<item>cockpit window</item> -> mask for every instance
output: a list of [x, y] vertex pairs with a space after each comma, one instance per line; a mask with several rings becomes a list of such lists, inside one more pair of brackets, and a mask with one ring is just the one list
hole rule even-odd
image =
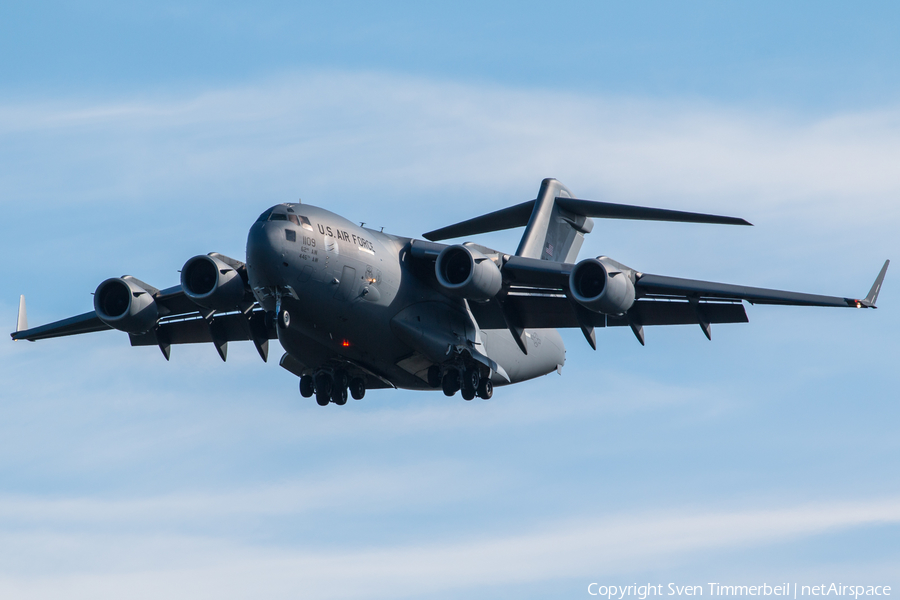
[[296, 225], [300, 225], [297, 215], [293, 214], [288, 214], [290, 215], [287, 215], [289, 220]]
[[274, 210], [274, 206], [273, 208], [270, 208], [264, 212], [258, 217], [257, 222], [263, 222], [267, 221]]
[[269, 220], [272, 221], [287, 221], [288, 219], [286, 214], [280, 213], [273, 213], [270, 218]]

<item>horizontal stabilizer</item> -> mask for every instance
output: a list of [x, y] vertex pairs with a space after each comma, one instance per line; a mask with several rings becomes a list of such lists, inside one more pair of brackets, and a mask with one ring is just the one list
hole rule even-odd
[[559, 206], [566, 210], [575, 214], [587, 217], [614, 219], [645, 220], [696, 223], [740, 225], [751, 226], [752, 224], [745, 220], [740, 218], [664, 209], [653, 208], [604, 202], [559, 197], [555, 199]]
[[531, 200], [526, 202], [471, 219], [424, 234], [424, 238], [431, 241], [436, 241], [469, 236], [484, 233], [526, 226], [533, 212], [535, 200]]
[[[640, 220], [752, 226], [752, 224], [742, 218], [646, 207], [561, 197], [556, 197], [555, 201], [558, 206], [573, 214], [586, 217], [613, 219]], [[536, 200], [529, 201], [426, 233], [422, 236], [429, 241], [437, 241], [526, 226], [531, 218]]]

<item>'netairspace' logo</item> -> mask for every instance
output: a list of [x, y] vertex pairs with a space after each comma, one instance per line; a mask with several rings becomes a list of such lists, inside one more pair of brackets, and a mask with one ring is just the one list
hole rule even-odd
[[[784, 583], [773, 585], [766, 584], [749, 586], [743, 585], [726, 585], [716, 582], [707, 583], [709, 596], [772, 596], [797, 598], [801, 596], [838, 596], [858, 598], [862, 596], [891, 596], [891, 587], [880, 585], [845, 585], [838, 583], [811, 585], [802, 585], [795, 583]], [[704, 596], [704, 585], [679, 585], [669, 582], [664, 591], [664, 584], [654, 584], [621, 586], [592, 583], [588, 587], [588, 594], [592, 596], [602, 596], [610, 599], [623, 600], [628, 596], [643, 600], [651, 596]]]

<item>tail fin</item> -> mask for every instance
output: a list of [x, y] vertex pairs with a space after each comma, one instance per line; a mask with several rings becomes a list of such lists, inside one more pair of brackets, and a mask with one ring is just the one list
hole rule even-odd
[[590, 218], [562, 208], [557, 200], [574, 198], [570, 191], [556, 179], [548, 178], [543, 180], [537, 199], [532, 200], [423, 234], [426, 239], [436, 241], [526, 226], [525, 232], [515, 255], [561, 262], [574, 262], [584, 240], [584, 235], [592, 230], [593, 222]]
[[556, 179], [548, 178], [543, 180], [525, 231], [516, 252], [517, 256], [560, 262], [574, 262], [583, 243], [585, 235], [593, 229], [593, 220], [589, 217], [565, 210], [557, 199], [573, 199], [574, 197], [568, 189]]

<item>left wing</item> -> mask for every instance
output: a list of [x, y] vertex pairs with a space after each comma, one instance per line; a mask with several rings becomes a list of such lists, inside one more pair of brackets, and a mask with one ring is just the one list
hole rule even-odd
[[[699, 324], [707, 337], [711, 338], [711, 323], [748, 322], [742, 303], [808, 306], [874, 308], [890, 261], [886, 261], [865, 298], [861, 299], [820, 295], [686, 279], [640, 273], [604, 257], [596, 260], [607, 266], [612, 277], [618, 274], [630, 278], [634, 289], [634, 301], [626, 311], [617, 314], [591, 311], [572, 297], [571, 280], [576, 265], [509, 256], [501, 270], [509, 284], [507, 295], [493, 307], [495, 315], [507, 307], [505, 318], [516, 323], [518, 327], [580, 327], [591, 345], [595, 347], [593, 327], [630, 325], [640, 342], [644, 344], [643, 325]], [[483, 315], [488, 323], [492, 321], [488, 315]]]
[[669, 277], [657, 275], [641, 274], [634, 286], [645, 295], [664, 297], [668, 295], [695, 297], [699, 299], [726, 299], [745, 300], [753, 304], [762, 304], [837, 307], [876, 308], [875, 303], [890, 261], [887, 259], [865, 299], [844, 298], [735, 285]]

